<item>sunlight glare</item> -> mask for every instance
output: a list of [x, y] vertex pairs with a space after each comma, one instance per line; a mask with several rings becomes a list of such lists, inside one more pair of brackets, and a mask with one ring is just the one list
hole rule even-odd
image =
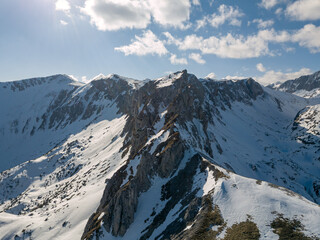
[[69, 11], [71, 7], [70, 8], [70, 3], [66, 0], [57, 0], [55, 6], [57, 11], [58, 10], [65, 11]]

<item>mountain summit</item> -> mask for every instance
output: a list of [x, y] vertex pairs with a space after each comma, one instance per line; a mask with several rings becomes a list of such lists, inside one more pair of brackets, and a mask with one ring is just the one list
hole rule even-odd
[[295, 94], [299, 96], [306, 97], [306, 98], [315, 97], [320, 97], [320, 90], [319, 92], [320, 86], [320, 71], [318, 71], [313, 74], [309, 75], [302, 76], [296, 79], [290, 80], [287, 81], [281, 84], [274, 85], [270, 85], [269, 87], [282, 91], [284, 91]]
[[[153, 80], [139, 81], [115, 75], [101, 76], [86, 84], [77, 83], [62, 74], [42, 79], [0, 84], [0, 95], [2, 102], [8, 102], [8, 106], [1, 106], [2, 118], [0, 128], [1, 173], [0, 178], [0, 238], [5, 239], [212, 239], [284, 239], [289, 236], [293, 239], [316, 239], [320, 237], [319, 227], [320, 223], [320, 99], [307, 94], [319, 90], [318, 82], [319, 73], [296, 80], [299, 84], [288, 82], [275, 89], [263, 87], [251, 78], [240, 80], [215, 81], [210, 79], [200, 79], [184, 70]], [[303, 89], [308, 98], [291, 94]]]

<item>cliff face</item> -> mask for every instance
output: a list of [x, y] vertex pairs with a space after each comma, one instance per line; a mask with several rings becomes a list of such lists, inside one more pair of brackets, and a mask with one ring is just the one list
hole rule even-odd
[[308, 98], [312, 98], [319, 97], [320, 95], [320, 71], [319, 71], [312, 74], [303, 76], [300, 77], [292, 80], [289, 80], [281, 84], [275, 85], [271, 85], [268, 87], [281, 91], [283, 91], [295, 94], [302, 97]]
[[[154, 188], [154, 179], [162, 178], [161, 195], [162, 209], [155, 204], [151, 213], [144, 221], [145, 228], [139, 234], [134, 234], [139, 239], [170, 239], [196, 239], [196, 232], [203, 227], [209, 215], [216, 215], [219, 219], [215, 224], [221, 228], [211, 236], [218, 236], [224, 228], [224, 221], [220, 214], [218, 205], [213, 210], [211, 196], [214, 191], [214, 186], [205, 194], [200, 194], [205, 184], [196, 182], [197, 175], [212, 175], [216, 182], [220, 179], [227, 180], [230, 176], [217, 169], [212, 163], [223, 164], [220, 157], [224, 151], [234, 151], [221, 147], [222, 141], [228, 140], [216, 137], [215, 128], [225, 125], [223, 112], [232, 111], [234, 105], [252, 106], [254, 101], [263, 101], [272, 97], [263, 90], [261, 86], [252, 79], [237, 81], [224, 81], [200, 80], [184, 71], [182, 71], [161, 79], [149, 82], [140, 88], [132, 92], [129, 101], [125, 103], [126, 109], [120, 108], [127, 116], [127, 121], [123, 133], [125, 137], [123, 148], [123, 155], [128, 155], [128, 162], [108, 181], [97, 211], [91, 216], [86, 226], [82, 239], [87, 239], [94, 235], [100, 237], [104, 236], [102, 228], [114, 236], [130, 236], [133, 230], [130, 226], [135, 223], [138, 206], [142, 195]], [[178, 207], [180, 209], [174, 219], [160, 232], [161, 228], [170, 217], [170, 213]], [[226, 168], [234, 171], [232, 164], [224, 163]], [[257, 166], [250, 164], [251, 172], [257, 171]], [[186, 232], [185, 228], [192, 223], [196, 224]], [[273, 98], [279, 110], [280, 100]], [[211, 162], [204, 160], [210, 158]]]

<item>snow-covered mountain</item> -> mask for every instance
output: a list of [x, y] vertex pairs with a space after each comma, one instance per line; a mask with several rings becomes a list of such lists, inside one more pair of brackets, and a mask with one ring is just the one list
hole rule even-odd
[[[16, 82], [0, 83], [0, 101], [7, 104], [1, 104], [0, 137], [0, 193], [0, 239], [260, 239], [312, 239], [320, 238], [320, 98], [304, 98], [290, 93], [301, 89], [287, 92], [263, 87], [252, 79], [233, 81], [215, 81], [211, 79], [200, 79], [184, 70], [156, 80], [138, 81], [116, 75], [100, 76], [87, 84], [80, 83], [65, 75], [58, 75], [46, 78], [30, 79]], [[314, 87], [305, 87], [305, 91], [314, 91]]]
[[279, 84], [273, 84], [268, 87], [278, 90], [283, 91], [284, 91], [295, 94], [296, 95], [307, 98], [319, 98], [320, 96], [320, 71], [319, 71], [309, 75], [302, 76], [296, 79], [286, 81], [286, 82]]

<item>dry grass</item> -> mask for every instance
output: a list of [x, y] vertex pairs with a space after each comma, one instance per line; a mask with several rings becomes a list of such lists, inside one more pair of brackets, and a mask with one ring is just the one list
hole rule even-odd
[[247, 221], [234, 224], [229, 228], [227, 229], [225, 238], [223, 239], [226, 240], [259, 240], [260, 235], [259, 230], [256, 224], [248, 219]]
[[279, 240], [312, 240], [312, 238], [305, 236], [305, 235], [302, 231], [304, 228], [300, 221], [295, 219], [291, 220], [287, 218], [285, 218], [281, 215], [279, 214], [277, 218], [271, 223], [271, 227], [275, 230], [272, 231], [279, 236]]
[[[216, 236], [221, 233], [225, 226], [224, 220], [217, 205], [216, 205], [213, 210], [212, 203], [210, 196], [206, 196], [204, 200], [204, 205], [208, 208], [204, 216], [201, 220], [201, 222], [200, 226], [196, 231], [190, 240], [209, 240], [216, 239]], [[212, 227], [213, 226], [219, 226], [218, 230], [213, 232]]]

